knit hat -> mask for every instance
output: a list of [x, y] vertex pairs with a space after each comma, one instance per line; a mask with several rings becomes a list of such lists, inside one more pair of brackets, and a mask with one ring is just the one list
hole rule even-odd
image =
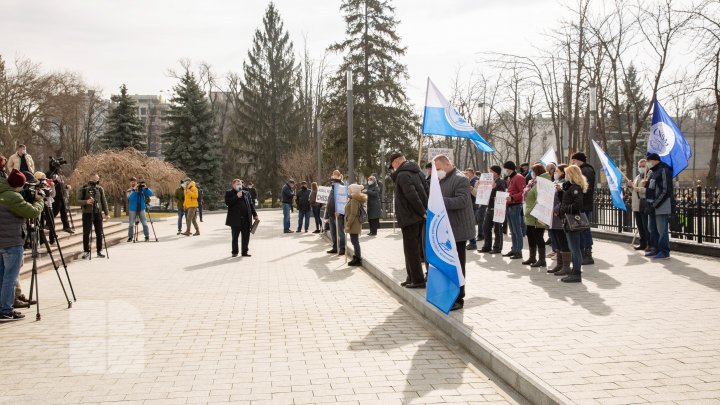
[[583, 152], [575, 152], [571, 157], [571, 159], [578, 160], [584, 162], [588, 161], [587, 160], [587, 157], [585, 153]]
[[45, 180], [47, 179], [45, 173], [40, 171], [36, 171], [34, 174], [35, 179], [38, 180]]
[[17, 169], [13, 169], [9, 175], [7, 179], [9, 185], [14, 188], [22, 187], [26, 183], [26, 179], [25, 175]]
[[348, 188], [349, 193], [352, 194], [360, 193], [363, 190], [363, 186], [359, 184], [355, 183], [349, 185]]
[[646, 154], [646, 158], [647, 160], [660, 161], [660, 156], [656, 153], [649, 152]]
[[494, 165], [490, 167], [490, 170], [494, 172], [499, 175], [501, 174], [501, 167], [496, 165]]
[[515, 171], [517, 168], [514, 162], [512, 161], [508, 161], [504, 163], [503, 168]]

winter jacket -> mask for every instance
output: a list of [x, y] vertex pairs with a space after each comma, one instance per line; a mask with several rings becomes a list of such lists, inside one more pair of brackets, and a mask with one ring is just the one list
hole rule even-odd
[[[6, 166], [7, 173], [11, 173], [13, 169], [21, 170], [21, 157], [16, 153], [9, 157]], [[34, 162], [30, 154], [25, 154], [26, 163], [28, 167], [30, 173], [35, 174], [35, 169]]]
[[381, 202], [382, 188], [380, 184], [376, 183], [375, 184], [367, 186], [365, 190], [364, 190], [368, 198], [367, 209], [368, 219], [379, 219], [381, 216]]
[[181, 186], [175, 190], [174, 196], [174, 200], [175, 204], [178, 209], [184, 207], [184, 192], [185, 194], [184, 188]]
[[38, 218], [43, 211], [44, 205], [42, 200], [30, 204], [18, 193], [8, 183], [6, 179], [0, 177], [0, 249], [18, 246], [22, 246], [24, 242], [23, 233], [23, 227], [25, 223], [25, 219], [31, 219]]
[[494, 211], [496, 194], [498, 191], [503, 192], [506, 190], [506, 186], [505, 182], [502, 178], [498, 177], [495, 181], [496, 186], [491, 192], [490, 198], [488, 203], [488, 207], [486, 212], [490, 212]]
[[[242, 226], [244, 222], [247, 226], [251, 223], [250, 218], [257, 218], [257, 213], [249, 191], [243, 190], [242, 199], [237, 196], [238, 191], [231, 189], [226, 191], [224, 199], [228, 210], [226, 218], [226, 226]], [[244, 217], [242, 204], [245, 204], [246, 214]]]
[[[638, 174], [633, 181], [635, 189], [628, 187], [629, 191], [631, 195], [631, 206], [633, 212], [640, 212], [646, 198], [646, 189], [642, 186], [642, 182], [644, 179], [643, 175]], [[637, 191], [634, 190], [637, 189]]]
[[594, 199], [594, 192], [596, 185], [596, 175], [595, 171], [593, 167], [587, 163], [583, 163], [580, 167], [582, 173], [585, 177], [587, 181], [588, 185], [588, 189], [583, 195], [583, 211], [588, 212], [593, 211]]
[[299, 211], [305, 212], [311, 210], [311, 199], [310, 201], [311, 191], [306, 187], [301, 187], [296, 194], [296, 204]]
[[560, 185], [560, 189], [556, 191], [554, 198], [553, 207], [553, 220], [550, 229], [557, 230], [563, 230], [563, 219], [560, 214], [560, 209], [563, 196], [563, 187], [566, 181], [562, 178], [555, 183]]
[[567, 181], [562, 185], [563, 193], [559, 211], [560, 218], [564, 218], [565, 214], [578, 214], [584, 211], [583, 206], [584, 195], [580, 186], [569, 181]]
[[330, 218], [335, 216], [335, 187], [345, 187], [345, 184], [341, 180], [333, 179], [333, 182], [331, 186], [331, 190], [325, 210], [325, 218]]
[[477, 232], [475, 226], [476, 221], [471, 193], [470, 183], [466, 176], [455, 168], [447, 173], [446, 177], [439, 181], [442, 195], [453, 234], [456, 241], [466, 241], [475, 237]]
[[184, 195], [183, 208], [186, 209], [193, 208], [197, 208], [199, 204], [198, 203], [198, 194], [199, 196], [198, 190], [194, 181], [191, 181], [186, 187], [184, 191]]
[[[538, 228], [546, 228], [546, 224], [544, 224], [536, 218], [530, 214], [535, 207], [537, 203], [537, 181], [533, 179], [531, 188], [528, 192], [525, 201], [525, 209], [524, 213], [526, 225]], [[540, 177], [551, 181], [549, 173], [543, 173]]]
[[426, 214], [428, 201], [428, 186], [425, 180], [425, 176], [419, 167], [415, 162], [406, 161], [397, 169], [390, 176], [395, 184], [395, 189], [394, 193], [395, 201], [395, 214], [397, 222], [401, 228], [412, 225], [424, 220]]
[[292, 205], [295, 194], [295, 192], [290, 185], [286, 183], [283, 187], [281, 193], [281, 202], [284, 204], [288, 204]]
[[507, 204], [509, 206], [521, 204], [523, 203], [523, 190], [526, 184], [524, 177], [516, 172], [514, 172], [506, 178], [507, 188], [507, 192], [509, 193], [510, 199]]
[[[106, 216], [109, 215], [109, 209], [104, 190], [101, 186], [97, 185], [94, 188], [87, 184], [78, 191], [78, 198], [81, 208], [82, 213], [94, 213], [97, 215], [104, 213]], [[92, 196], [95, 200], [95, 204], [87, 204], [85, 201], [89, 199]], [[95, 206], [95, 212], [93, 209]]]
[[646, 189], [646, 198], [649, 210], [648, 214], [667, 215], [671, 214], [674, 206], [674, 196], [672, 178], [672, 168], [663, 162], [659, 162], [656, 166], [652, 167], [649, 176]]
[[345, 232], [352, 234], [360, 234], [362, 231], [362, 223], [359, 216], [360, 207], [364, 206], [368, 199], [367, 195], [361, 193], [351, 194], [345, 208]]
[[477, 176], [473, 176], [473, 178], [469, 179], [470, 188], [471, 192], [471, 199], [473, 203], [473, 207], [476, 209], [479, 208], [479, 204], [475, 204], [476, 198], [476, 194], [477, 190], [476, 187], [477, 183], [480, 179], [481, 178]]
[[130, 193], [128, 199], [128, 211], [137, 211], [138, 201], [140, 204], [140, 211], [145, 211], [146, 207], [146, 198], [153, 196], [153, 191], [149, 188], [145, 187], [142, 191], [142, 196], [135, 190]]

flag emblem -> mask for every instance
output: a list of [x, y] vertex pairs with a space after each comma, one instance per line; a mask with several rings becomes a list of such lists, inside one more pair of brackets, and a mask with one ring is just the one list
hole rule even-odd
[[658, 122], [652, 126], [652, 127], [648, 144], [648, 151], [651, 152], [656, 153], [660, 156], [665, 156], [669, 154], [675, 144], [675, 132], [671, 127], [664, 122]]
[[428, 224], [430, 232], [427, 233], [429, 242], [433, 250], [441, 260], [449, 264], [454, 264], [454, 259], [452, 253], [454, 250], [454, 244], [450, 239], [449, 220], [448, 222], [446, 212], [443, 212], [438, 215], [432, 215], [429, 226]]

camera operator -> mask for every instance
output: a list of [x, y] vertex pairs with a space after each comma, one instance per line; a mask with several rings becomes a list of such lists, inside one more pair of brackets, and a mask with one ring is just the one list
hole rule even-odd
[[145, 182], [141, 179], [139, 184], [133, 176], [130, 180], [130, 188], [127, 190], [128, 194], [128, 215], [129, 219], [128, 236], [127, 242], [132, 242], [134, 235], [134, 225], [138, 216], [142, 225], [145, 239], [145, 243], [149, 241], [149, 229], [147, 223], [146, 209], [147, 205], [147, 201], [153, 194], [152, 190], [146, 186]]
[[88, 183], [81, 188], [78, 194], [78, 200], [81, 206], [82, 213], [83, 233], [83, 243], [84, 253], [82, 257], [84, 259], [90, 258], [90, 236], [93, 226], [95, 229], [97, 257], [102, 258], [106, 256], [102, 254], [103, 242], [103, 214], [109, 218], [109, 211], [108, 206], [103, 188], [99, 185], [100, 179], [97, 174], [92, 174], [89, 179]]
[[14, 321], [24, 318], [22, 314], [14, 310], [13, 306], [15, 301], [15, 288], [23, 257], [23, 245], [24, 241], [22, 229], [26, 219], [34, 219], [40, 215], [44, 206], [41, 195], [37, 194], [33, 195], [34, 203], [28, 203], [20, 193], [26, 181], [25, 176], [16, 169], [11, 172], [7, 178], [0, 178], [0, 322]]
[[55, 198], [52, 204], [53, 217], [57, 217], [60, 214], [63, 227], [63, 231], [70, 234], [75, 234], [68, 217], [68, 194], [73, 188], [66, 182], [66, 178], [62, 173], [61, 166], [67, 163], [67, 161], [61, 157], [56, 158], [50, 157], [50, 169], [47, 174], [54, 183], [55, 191]]
[[[35, 184], [34, 189], [43, 191], [44, 202], [45, 206], [49, 207], [53, 204], [56, 193], [53, 182], [47, 179], [45, 173], [38, 171], [31, 175], [30, 173], [24, 173], [27, 183], [31, 183]], [[50, 229], [49, 227], [54, 225], [54, 217], [48, 214], [47, 210], [43, 210], [40, 219], [40, 231], [41, 240], [44, 244], [45, 236], [43, 229]], [[50, 234], [50, 245], [55, 242]]]
[[15, 154], [11, 155], [8, 161], [7, 166], [7, 171], [11, 173], [14, 168], [22, 172], [27, 172], [34, 173], [35, 169], [34, 162], [31, 156], [27, 152], [27, 147], [23, 144], [19, 144]]

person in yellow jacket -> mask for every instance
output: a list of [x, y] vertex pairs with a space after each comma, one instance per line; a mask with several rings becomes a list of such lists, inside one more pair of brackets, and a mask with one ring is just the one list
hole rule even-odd
[[182, 234], [190, 237], [191, 224], [194, 226], [195, 230], [194, 236], [200, 235], [199, 228], [196, 217], [198, 205], [198, 190], [194, 181], [187, 179], [184, 182], [184, 196], [183, 207], [186, 211], [186, 231]]

